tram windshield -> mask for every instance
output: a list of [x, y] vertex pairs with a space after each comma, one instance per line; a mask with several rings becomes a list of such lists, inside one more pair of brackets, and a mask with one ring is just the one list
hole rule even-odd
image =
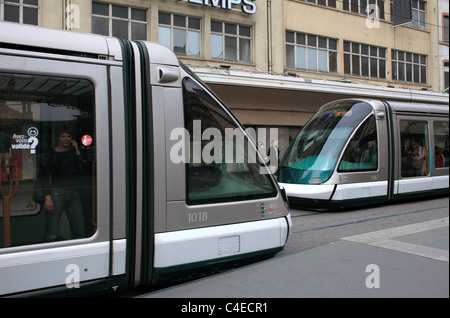
[[332, 173], [347, 141], [353, 132], [372, 111], [372, 107], [367, 103], [354, 100], [338, 101], [329, 104], [321, 108], [318, 112], [297, 135], [284, 156], [277, 172], [277, 177], [279, 182], [301, 184], [319, 184], [328, 180]]

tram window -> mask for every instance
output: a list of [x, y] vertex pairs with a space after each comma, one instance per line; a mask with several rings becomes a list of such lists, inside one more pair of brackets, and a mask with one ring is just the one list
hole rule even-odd
[[442, 168], [449, 167], [449, 122], [440, 122], [436, 121], [433, 125], [434, 129], [434, 162], [435, 168]]
[[311, 120], [298, 134], [287, 151], [287, 154], [283, 158], [277, 173], [279, 182], [307, 184], [315, 184], [327, 181], [331, 176], [334, 170], [348, 140], [353, 133], [370, 114], [372, 111], [372, 107], [368, 103], [349, 100], [347, 101], [338, 101], [331, 103], [320, 110]]
[[357, 131], [350, 141], [344, 153], [338, 169], [339, 172], [364, 171], [369, 171], [376, 170], [378, 165], [378, 154], [377, 137], [376, 124], [374, 115], [371, 115], [361, 126]]
[[94, 99], [94, 86], [88, 80], [55, 77], [7, 74], [0, 73], [0, 158], [1, 162], [0, 225], [0, 248], [79, 238], [90, 236], [95, 232], [95, 143], [93, 139], [95, 130]]
[[[189, 136], [189, 157], [186, 167], [187, 204], [196, 204], [233, 201], [268, 197], [275, 196], [277, 192], [269, 176], [261, 172], [267, 171], [258, 160], [251, 160], [252, 154], [256, 157], [256, 150], [233, 119], [219, 103], [193, 79], [186, 77], [183, 81], [184, 115], [185, 126]], [[229, 134], [235, 134], [234, 138]]]
[[430, 150], [428, 128], [428, 123], [424, 121], [408, 120], [400, 120], [401, 156], [401, 176], [404, 177], [427, 176], [429, 172], [429, 152]]

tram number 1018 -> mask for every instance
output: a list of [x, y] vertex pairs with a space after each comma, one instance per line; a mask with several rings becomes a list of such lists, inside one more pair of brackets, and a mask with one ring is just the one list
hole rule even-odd
[[188, 213], [188, 222], [190, 223], [203, 222], [207, 221], [208, 217], [208, 212], [196, 212], [192, 213]]

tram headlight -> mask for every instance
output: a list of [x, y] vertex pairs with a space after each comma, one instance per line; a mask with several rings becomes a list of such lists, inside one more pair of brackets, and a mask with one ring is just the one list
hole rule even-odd
[[317, 177], [315, 178], [310, 178], [309, 180], [309, 184], [318, 184], [322, 183], [322, 178]]

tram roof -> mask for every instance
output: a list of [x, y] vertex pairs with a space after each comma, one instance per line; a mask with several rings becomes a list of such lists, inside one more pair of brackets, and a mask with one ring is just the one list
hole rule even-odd
[[[27, 49], [31, 51], [54, 54], [70, 55], [82, 57], [90, 57], [100, 59], [106, 59], [114, 61], [122, 61], [123, 57], [120, 43], [117, 38], [94, 34], [90, 34], [46, 28], [9, 22], [0, 22], [0, 45], [12, 49]], [[170, 49], [162, 45], [155, 43], [145, 42], [151, 52], [150, 63], [180, 65], [176, 56]]]
[[75, 52], [88, 54], [110, 56], [111, 52], [106, 39], [104, 36], [74, 32], [70, 32], [34, 26], [8, 22], [0, 22], [0, 43], [30, 47], [39, 48], [44, 50], [49, 48], [55, 52], [60, 51]]
[[387, 101], [391, 107], [394, 112], [410, 112], [414, 113], [437, 114], [449, 114], [449, 109], [448, 102], [447, 100], [447, 105], [441, 104], [440, 105], [423, 103], [413, 103], [403, 102], [391, 101]]

